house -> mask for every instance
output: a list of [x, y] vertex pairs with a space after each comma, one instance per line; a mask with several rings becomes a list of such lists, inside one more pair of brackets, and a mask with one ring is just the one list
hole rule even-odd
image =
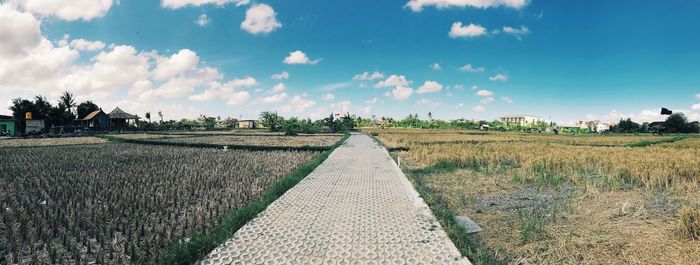
[[590, 121], [579, 121], [578, 127], [581, 129], [588, 129], [589, 131], [596, 132], [602, 132], [607, 131], [611, 128], [609, 123], [604, 123], [599, 120], [592, 120]]
[[491, 128], [490, 127], [488, 124], [481, 124], [480, 126], [480, 130], [487, 131]]
[[663, 121], [656, 121], [648, 124], [648, 131], [653, 132], [664, 132], [666, 131], [665, 122]]
[[258, 127], [258, 121], [256, 120], [242, 120], [238, 121], [238, 128], [243, 128], [254, 129]]
[[15, 121], [13, 117], [11, 116], [0, 115], [0, 135], [8, 135], [13, 136], [15, 133]]
[[109, 128], [110, 124], [110, 118], [105, 112], [101, 110], [94, 111], [87, 115], [82, 119], [84, 126], [87, 129], [100, 130], [104, 130]]
[[108, 114], [109, 119], [110, 123], [110, 129], [114, 130], [115, 129], [125, 129], [134, 124], [138, 121], [139, 117], [125, 112], [118, 107], [116, 107], [113, 111]]
[[499, 117], [499, 120], [509, 125], [513, 125], [526, 126], [535, 124], [541, 121], [543, 121], [539, 118], [534, 116], [526, 115], [504, 115], [506, 116]]

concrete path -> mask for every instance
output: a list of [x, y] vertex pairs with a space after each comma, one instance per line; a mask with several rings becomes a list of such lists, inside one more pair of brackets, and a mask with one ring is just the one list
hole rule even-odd
[[468, 260], [462, 257], [406, 177], [390, 157], [387, 151], [364, 134], [353, 134], [344, 145], [338, 148], [316, 170], [274, 202], [263, 212], [236, 232], [233, 237], [210, 253], [200, 264], [470, 264]]

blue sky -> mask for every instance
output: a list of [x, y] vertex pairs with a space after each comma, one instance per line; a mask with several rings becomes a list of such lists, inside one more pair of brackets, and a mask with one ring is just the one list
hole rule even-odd
[[[0, 108], [12, 98], [40, 94], [53, 98], [66, 89], [109, 109], [118, 105], [137, 114], [162, 110], [167, 118], [206, 116], [256, 117], [259, 111], [276, 110], [286, 115], [317, 118], [341, 110], [367, 117], [372, 115], [398, 117], [417, 112], [423, 118], [430, 110], [436, 118], [494, 119], [500, 115], [522, 113], [566, 123], [584, 119], [616, 120], [627, 116], [644, 122], [660, 119], [656, 112], [661, 106], [684, 112], [694, 121], [700, 117], [700, 1], [581, 1], [493, 0], [309, 1], [187, 0], [136, 1], [132, 0], [61, 1], [11, 0], [3, 3], [0, 19], [10, 22], [0, 26], [0, 59], [10, 62], [0, 66]], [[272, 79], [272, 75], [287, 72], [287, 79]], [[356, 80], [364, 72], [375, 77]], [[294, 51], [294, 58], [284, 61]]]

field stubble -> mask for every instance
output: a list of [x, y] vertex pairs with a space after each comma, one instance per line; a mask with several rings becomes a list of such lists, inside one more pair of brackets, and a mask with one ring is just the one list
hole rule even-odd
[[408, 175], [420, 179], [420, 183], [457, 215], [466, 214], [486, 229], [482, 232], [466, 236], [477, 251], [470, 251], [472, 261], [476, 264], [503, 263], [542, 264], [695, 264], [700, 258], [700, 241], [696, 241], [700, 228], [700, 198], [697, 194], [700, 181], [700, 138], [692, 137], [685, 139], [670, 137], [660, 138], [648, 136], [586, 136], [582, 137], [541, 135], [448, 131], [405, 130], [372, 130], [381, 141], [404, 146], [406, 151], [393, 153], [401, 158]]
[[119, 143], [94, 145], [20, 148], [0, 148], [0, 166], [4, 173], [0, 181], [0, 232], [0, 263], [77, 264], [89, 263], [112, 264], [144, 264], [175, 242], [186, 240], [188, 235], [201, 232], [216, 225], [223, 216], [255, 199], [267, 188], [296, 168], [317, 156], [320, 152], [219, 150]]

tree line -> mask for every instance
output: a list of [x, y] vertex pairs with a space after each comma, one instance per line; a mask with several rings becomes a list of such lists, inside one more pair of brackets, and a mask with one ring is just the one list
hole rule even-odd
[[639, 123], [635, 122], [630, 119], [621, 119], [619, 123], [610, 127], [610, 132], [625, 133], [642, 133], [646, 132], [663, 133], [700, 133], [700, 121], [689, 122], [686, 116], [682, 113], [674, 113], [667, 117], [667, 119], [663, 122], [647, 123], [649, 122]]

